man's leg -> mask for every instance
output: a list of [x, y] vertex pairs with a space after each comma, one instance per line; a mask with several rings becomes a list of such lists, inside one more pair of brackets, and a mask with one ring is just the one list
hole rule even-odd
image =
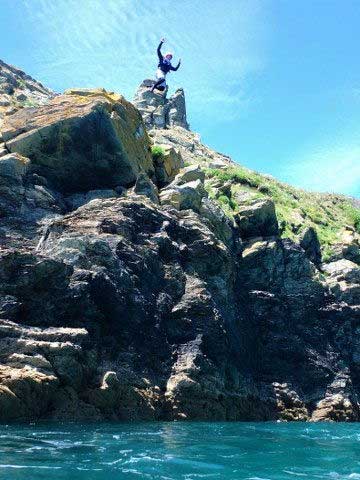
[[164, 78], [161, 78], [152, 86], [151, 91], [153, 92], [155, 88], [156, 88], [161, 85], [164, 81]]

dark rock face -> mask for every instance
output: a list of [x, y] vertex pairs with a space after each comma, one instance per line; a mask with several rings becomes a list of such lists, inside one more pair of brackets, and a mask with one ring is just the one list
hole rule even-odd
[[300, 245], [305, 251], [308, 257], [314, 264], [319, 265], [321, 262], [321, 250], [319, 241], [315, 229], [311, 228], [306, 229], [302, 236], [300, 241]]
[[[301, 245], [280, 237], [273, 202], [245, 202], [235, 223], [206, 192], [204, 169], [194, 162], [199, 152], [220, 167], [230, 161], [201, 145], [195, 135], [178, 126], [157, 132], [168, 146], [173, 142], [194, 164], [179, 171], [181, 163], [177, 155], [159, 165], [150, 158], [146, 131], [140, 136], [138, 126], [142, 124], [138, 112], [120, 97], [101, 91], [74, 90], [36, 110], [23, 111], [5, 119], [7, 143], [15, 151], [0, 158], [0, 419], [114, 419], [319, 420], [359, 420], [360, 353], [359, 266], [344, 257], [320, 266], [315, 237], [309, 232]], [[103, 155], [114, 137], [123, 157], [129, 160], [127, 171], [117, 170], [117, 163], [108, 165], [108, 174], [99, 182], [98, 159], [87, 153], [98, 147]], [[63, 144], [75, 163], [68, 165], [57, 130], [63, 123], [70, 131]], [[90, 135], [95, 114], [107, 121], [97, 123], [102, 136]], [[77, 151], [80, 137], [85, 150]], [[44, 142], [37, 140], [42, 130]], [[62, 180], [54, 181], [56, 171]], [[76, 128], [84, 121], [84, 130]]]

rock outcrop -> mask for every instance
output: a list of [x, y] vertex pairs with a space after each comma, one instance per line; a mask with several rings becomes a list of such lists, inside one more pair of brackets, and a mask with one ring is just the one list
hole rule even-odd
[[138, 108], [142, 115], [147, 128], [164, 128], [177, 126], [188, 130], [189, 126], [187, 122], [185, 98], [183, 89], [179, 89], [169, 98], [166, 97], [166, 91], [162, 93], [158, 92], [151, 92], [151, 87], [153, 84], [153, 80], [145, 79], [137, 90], [134, 100], [134, 105]]
[[139, 172], [143, 171], [151, 176], [154, 172], [148, 137], [139, 112], [120, 95], [111, 94], [100, 90], [73, 90], [51, 100], [44, 106], [24, 109], [6, 117], [3, 124], [2, 132], [6, 147], [11, 152], [16, 152], [29, 158], [34, 172], [47, 178], [58, 191], [70, 193], [104, 187], [129, 186], [135, 181]]
[[20, 110], [5, 116], [2, 132], [6, 145], [6, 155], [0, 158], [0, 415], [1, 421], [41, 419], [178, 420], [360, 420], [360, 328], [358, 238], [356, 223], [344, 226], [348, 241], [336, 237], [333, 249], [324, 254], [316, 229], [304, 229], [294, 215], [291, 224], [298, 237], [286, 237], [289, 226], [282, 210], [277, 210], [278, 200], [290, 187], [259, 182], [260, 174], [249, 176], [248, 171], [235, 172], [232, 160], [204, 146], [197, 135], [188, 130], [182, 91], [167, 101], [146, 90], [146, 81], [136, 100], [149, 131], [145, 129], [140, 113], [120, 95], [104, 91], [76, 89], [47, 100], [46, 104]]
[[[0, 60], [0, 132], [4, 116], [15, 112], [25, 107], [36, 106], [46, 103], [49, 99], [54, 97], [54, 93], [21, 70], [6, 63]], [[2, 143], [3, 140], [0, 134], [0, 155], [8, 153]]]

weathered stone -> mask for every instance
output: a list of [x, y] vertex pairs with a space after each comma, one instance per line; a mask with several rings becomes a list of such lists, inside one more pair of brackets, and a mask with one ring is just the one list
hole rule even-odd
[[193, 182], [198, 180], [202, 183], [204, 183], [205, 178], [205, 174], [203, 170], [197, 165], [190, 165], [190, 166], [183, 168], [176, 176], [173, 182], [172, 181], [172, 185], [182, 185], [189, 182]]
[[143, 170], [152, 175], [153, 169], [148, 138], [139, 114], [134, 107], [121, 96], [95, 91], [94, 94], [82, 95], [66, 95], [58, 96], [42, 107], [21, 110], [5, 120], [3, 127], [3, 135], [8, 149], [12, 152], [17, 152], [30, 158], [34, 170], [50, 179], [54, 186], [61, 191], [69, 193], [84, 190], [121, 185], [128, 185], [134, 183], [139, 172]]
[[105, 189], [101, 190], [91, 190], [85, 193], [77, 193], [66, 197], [65, 201], [69, 208], [72, 210], [76, 209], [92, 200], [102, 198], [107, 198], [118, 197], [119, 195], [115, 190], [109, 189]]
[[154, 82], [148, 79], [145, 79], [138, 88], [133, 101], [134, 105], [138, 108], [142, 115], [145, 123], [148, 128], [165, 128], [178, 126], [188, 130], [189, 128], [186, 117], [186, 111], [185, 98], [183, 89], [178, 89], [168, 100], [166, 97], [166, 93], [151, 92], [150, 88]]
[[301, 247], [305, 250], [307, 256], [314, 264], [319, 265], [321, 262], [321, 252], [320, 243], [316, 232], [314, 228], [310, 227], [303, 232], [301, 237], [300, 242]]
[[256, 201], [250, 205], [240, 207], [239, 212], [236, 216], [235, 219], [239, 229], [240, 234], [242, 238], [248, 238], [262, 236], [273, 236], [278, 234], [278, 224], [273, 201], [269, 199], [261, 200]]
[[27, 172], [30, 163], [29, 159], [20, 155], [16, 153], [8, 154], [0, 158], [0, 177], [7, 178], [11, 181], [17, 182], [21, 181]]
[[346, 302], [351, 305], [360, 305], [360, 266], [346, 259], [342, 259], [337, 261], [322, 265], [322, 268], [327, 275], [326, 281], [332, 292], [340, 302]]
[[154, 162], [156, 179], [160, 187], [163, 187], [169, 183], [173, 180], [175, 176], [184, 165], [181, 154], [176, 150], [168, 145], [160, 145], [164, 153], [155, 158]]
[[142, 173], [140, 173], [136, 181], [135, 187], [134, 188], [134, 192], [140, 195], [144, 195], [150, 199], [152, 201], [159, 204], [158, 191], [156, 187], [146, 174]]
[[160, 192], [160, 201], [162, 205], [170, 205], [179, 210], [191, 209], [198, 212], [200, 210], [202, 198], [208, 196], [201, 181], [199, 180], [198, 180], [178, 185], [169, 184], [171, 185]]

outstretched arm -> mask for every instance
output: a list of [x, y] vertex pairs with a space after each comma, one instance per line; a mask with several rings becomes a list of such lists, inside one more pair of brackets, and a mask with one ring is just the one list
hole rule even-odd
[[171, 66], [170, 69], [173, 71], [177, 71], [181, 64], [181, 59], [179, 59], [179, 61], [176, 67]]
[[157, 50], [158, 57], [160, 62], [162, 62], [163, 58], [163, 56], [161, 52], [161, 48], [163, 44], [166, 41], [164, 40], [166, 39], [162, 38], [158, 47]]

